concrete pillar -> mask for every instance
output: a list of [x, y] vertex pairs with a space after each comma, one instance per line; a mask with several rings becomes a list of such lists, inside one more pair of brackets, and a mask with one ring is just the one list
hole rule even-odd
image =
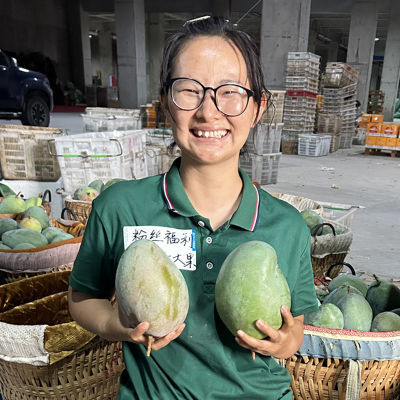
[[77, 88], [81, 90], [84, 94], [85, 82], [83, 48], [81, 20], [81, 15], [82, 7], [79, 0], [71, 0], [66, 3], [67, 5], [68, 32], [69, 36], [69, 50], [70, 74], [71, 80]]
[[280, 90], [284, 89], [285, 68], [287, 57], [287, 53], [291, 51], [297, 51], [306, 52], [308, 48], [309, 27], [310, 19], [311, 0], [263, 0], [261, 25], [260, 44], [260, 56], [267, 88]]
[[106, 87], [111, 86], [109, 82], [109, 75], [113, 75], [112, 52], [112, 36], [114, 28], [114, 24], [109, 22], [105, 22], [101, 24], [98, 36], [99, 44], [99, 59], [101, 74], [102, 82], [102, 86]]
[[212, 3], [212, 15], [225, 17], [226, 19], [230, 19], [231, 17], [231, 1], [229, 0], [213, 0]]
[[397, 0], [392, 0], [391, 5], [390, 19], [388, 28], [382, 73], [380, 88], [385, 94], [384, 107], [383, 112], [385, 121], [392, 121], [393, 117], [395, 102], [398, 95], [400, 71], [400, 2]]
[[149, 54], [148, 61], [148, 91], [150, 99], [158, 99], [160, 87], [160, 71], [162, 60], [162, 51], [164, 43], [164, 37], [165, 33], [164, 28], [164, 14], [160, 13], [150, 13], [148, 17], [148, 30], [149, 38], [148, 43], [149, 47], [148, 50]]
[[139, 108], [141, 104], [145, 104], [147, 100], [145, 33], [145, 21], [144, 0], [115, 0], [116, 29], [118, 62], [118, 81], [120, 100], [121, 106], [125, 108]]
[[81, 23], [81, 33], [82, 51], [83, 59], [84, 79], [84, 83], [86, 87], [92, 85], [92, 74], [91, 55], [91, 51], [89, 33], [89, 20], [88, 13], [82, 9], [81, 5], [80, 19]]
[[368, 98], [375, 42], [377, 21], [377, 0], [353, 0], [348, 45], [347, 56], [346, 62], [357, 69], [359, 71], [358, 88], [358, 92], [357, 97], [361, 104], [361, 111], [365, 112], [367, 110]]

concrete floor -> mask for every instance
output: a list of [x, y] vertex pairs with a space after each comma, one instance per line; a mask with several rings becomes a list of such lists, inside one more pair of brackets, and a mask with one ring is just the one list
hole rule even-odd
[[[325, 202], [364, 206], [355, 211], [351, 227], [353, 231], [353, 240], [349, 254], [345, 260], [354, 266], [358, 274], [368, 277], [375, 273], [384, 278], [400, 282], [400, 157], [392, 157], [387, 153], [376, 155], [364, 155], [364, 146], [353, 146], [349, 149], [341, 149], [324, 157], [311, 157], [283, 154], [280, 159], [277, 184], [263, 186], [267, 191], [291, 194]], [[63, 184], [61, 180], [53, 183], [18, 181], [2, 181], [8, 184], [15, 190], [22, 190], [26, 196], [34, 195], [49, 187], [53, 195], [52, 207], [56, 218], [60, 215], [63, 198], [54, 191]], [[83, 132], [83, 122], [79, 113], [52, 113], [50, 126], [66, 128], [70, 134]], [[17, 121], [0, 121], [0, 124], [11, 123], [21, 124]]]

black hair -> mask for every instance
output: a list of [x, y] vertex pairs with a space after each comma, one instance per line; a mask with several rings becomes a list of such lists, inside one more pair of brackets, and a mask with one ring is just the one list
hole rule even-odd
[[161, 98], [166, 97], [168, 90], [168, 85], [177, 55], [185, 43], [194, 38], [202, 36], [218, 36], [226, 39], [235, 45], [242, 55], [246, 63], [247, 73], [254, 95], [254, 100], [258, 106], [257, 113], [258, 114], [262, 100], [262, 96], [264, 93], [269, 101], [270, 94], [266, 88], [264, 82], [263, 74], [260, 61], [258, 48], [251, 36], [237, 28], [234, 24], [222, 17], [205, 17], [186, 22], [180, 30], [169, 37], [166, 42], [163, 51], [163, 58], [160, 75], [160, 94]]

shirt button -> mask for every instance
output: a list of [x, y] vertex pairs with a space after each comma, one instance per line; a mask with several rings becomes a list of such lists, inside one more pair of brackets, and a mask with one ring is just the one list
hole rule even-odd
[[200, 220], [199, 222], [198, 220], [198, 224], [200, 227], [204, 227], [205, 225], [205, 223], [204, 222]]
[[207, 244], [211, 244], [213, 240], [212, 239], [211, 237], [207, 237], [206, 240], [206, 242]]
[[207, 261], [206, 266], [208, 269], [212, 269], [213, 267], [213, 263], [212, 262], [208, 262]]

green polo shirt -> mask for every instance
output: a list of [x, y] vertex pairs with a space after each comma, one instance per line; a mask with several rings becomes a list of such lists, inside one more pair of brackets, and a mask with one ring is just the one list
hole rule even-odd
[[124, 226], [156, 226], [195, 231], [196, 263], [190, 270], [181, 269], [189, 290], [190, 303], [184, 331], [178, 338], [159, 351], [152, 351], [148, 358], [144, 346], [126, 342], [123, 347], [123, 352], [126, 368], [122, 376], [118, 400], [192, 399], [201, 400], [234, 399], [263, 400], [292, 399], [289, 373], [272, 358], [258, 355], [253, 360], [249, 351], [239, 346], [219, 318], [215, 308], [214, 291], [218, 271], [227, 255], [241, 243], [253, 240], [262, 240], [273, 246], [277, 253], [279, 265], [288, 282], [292, 297], [291, 312], [296, 316], [317, 310], [310, 254], [309, 231], [299, 213], [289, 204], [270, 195], [265, 191], [252, 185], [250, 178], [243, 171], [239, 170], [244, 185], [241, 203], [232, 218], [216, 230], [212, 230], [208, 219], [198, 214], [191, 204], [184, 190], [180, 177], [178, 159], [167, 174], [154, 176], [139, 180], [125, 181], [115, 184], [101, 194], [94, 202], [83, 240], [70, 279], [71, 286], [76, 290], [104, 298], [113, 294], [116, 269], [124, 247], [122, 230]]

